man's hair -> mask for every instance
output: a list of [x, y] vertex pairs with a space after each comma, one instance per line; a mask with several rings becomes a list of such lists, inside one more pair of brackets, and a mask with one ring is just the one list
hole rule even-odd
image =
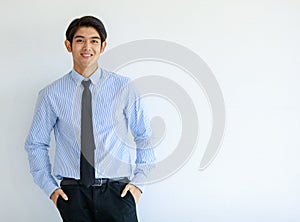
[[101, 39], [101, 43], [102, 43], [106, 40], [107, 34], [105, 28], [103, 24], [98, 18], [91, 16], [85, 16], [83, 17], [74, 19], [70, 24], [66, 31], [66, 38], [72, 45], [72, 41], [75, 34], [77, 30], [81, 27], [92, 27], [96, 29], [96, 30], [99, 34]]

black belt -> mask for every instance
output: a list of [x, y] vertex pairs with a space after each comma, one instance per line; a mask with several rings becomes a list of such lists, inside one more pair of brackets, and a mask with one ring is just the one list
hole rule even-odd
[[[104, 184], [112, 182], [117, 182], [128, 183], [130, 182], [128, 178], [115, 178], [111, 179], [107, 178], [98, 178], [100, 179], [95, 179], [95, 181], [93, 185], [91, 186], [102, 186]], [[81, 181], [76, 179], [70, 178], [63, 178], [63, 179], [60, 184], [62, 185], [60, 186], [69, 185], [83, 185]]]

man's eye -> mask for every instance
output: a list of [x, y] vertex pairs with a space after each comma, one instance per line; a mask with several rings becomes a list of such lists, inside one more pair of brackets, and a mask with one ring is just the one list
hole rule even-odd
[[84, 41], [81, 39], [77, 39], [76, 42], [78, 43], [82, 43]]
[[93, 38], [92, 43], [98, 44], [99, 42], [99, 40], [98, 39], [94, 39]]

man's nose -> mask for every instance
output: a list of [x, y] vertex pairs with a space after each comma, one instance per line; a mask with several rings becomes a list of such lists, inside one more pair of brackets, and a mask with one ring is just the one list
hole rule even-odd
[[89, 49], [90, 47], [90, 43], [87, 41], [85, 41], [83, 47], [85, 49]]

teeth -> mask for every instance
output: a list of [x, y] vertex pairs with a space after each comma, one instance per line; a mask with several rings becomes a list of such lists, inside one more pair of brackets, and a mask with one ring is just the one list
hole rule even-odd
[[82, 54], [82, 56], [89, 57], [92, 55], [90, 54]]

